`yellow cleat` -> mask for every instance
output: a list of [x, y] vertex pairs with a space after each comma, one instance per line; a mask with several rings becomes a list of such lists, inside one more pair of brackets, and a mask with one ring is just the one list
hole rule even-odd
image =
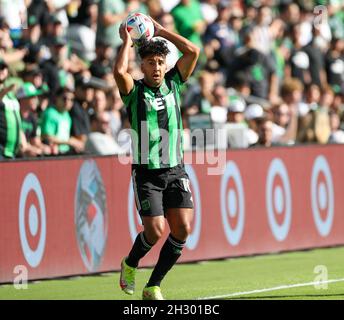
[[164, 300], [164, 299], [162, 295], [161, 290], [159, 286], [153, 286], [149, 287], [145, 287], [143, 290], [142, 297], [143, 300]]
[[136, 268], [131, 267], [126, 264], [125, 259], [124, 257], [121, 263], [120, 285], [121, 288], [126, 294], [133, 295], [135, 288], [135, 280]]

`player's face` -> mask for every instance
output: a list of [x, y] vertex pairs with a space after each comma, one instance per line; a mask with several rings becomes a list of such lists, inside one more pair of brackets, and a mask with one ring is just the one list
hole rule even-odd
[[166, 58], [158, 55], [152, 55], [143, 59], [141, 66], [141, 69], [144, 75], [144, 78], [148, 85], [153, 86], [151, 87], [156, 87], [160, 86], [163, 81], [166, 71]]

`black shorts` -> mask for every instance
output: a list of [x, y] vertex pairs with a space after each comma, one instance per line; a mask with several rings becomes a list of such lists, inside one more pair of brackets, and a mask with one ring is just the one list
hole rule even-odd
[[185, 170], [184, 165], [178, 165], [174, 167], [163, 169], [145, 169], [137, 167], [132, 169], [132, 175], [135, 198], [137, 208], [141, 216], [155, 216], [164, 215], [169, 208], [193, 208], [193, 203], [189, 178]]

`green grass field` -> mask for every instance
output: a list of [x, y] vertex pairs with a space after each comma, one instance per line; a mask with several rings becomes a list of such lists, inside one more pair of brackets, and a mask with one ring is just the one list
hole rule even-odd
[[[307, 251], [247, 257], [190, 264], [181, 264], [174, 267], [162, 284], [162, 288], [165, 298], [169, 300], [180, 299], [192, 299], [218, 297], [222, 299], [344, 299], [344, 247], [337, 247]], [[27, 290], [17, 290], [11, 285], [0, 285], [0, 299], [99, 299], [136, 300], [141, 298], [141, 290], [150, 276], [151, 269], [140, 269], [137, 275], [137, 292], [132, 296], [128, 296], [121, 292], [118, 285], [119, 273], [108, 273], [97, 276], [87, 276], [53, 280], [47, 280], [39, 282], [29, 282]], [[342, 279], [336, 283], [329, 282], [326, 288], [317, 288], [313, 285], [279, 289], [266, 292], [255, 292], [248, 294], [238, 294], [234, 296], [228, 296], [235, 293], [315, 282], [320, 275], [313, 270], [319, 265], [327, 267], [328, 280]]]

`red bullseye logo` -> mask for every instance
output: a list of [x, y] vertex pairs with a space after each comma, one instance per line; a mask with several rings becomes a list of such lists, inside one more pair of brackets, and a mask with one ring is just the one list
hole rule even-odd
[[243, 184], [239, 168], [234, 161], [229, 161], [226, 166], [226, 168], [221, 181], [221, 213], [224, 230], [228, 242], [234, 246], [238, 245], [241, 239], [243, 233], [245, 220], [245, 198]]
[[275, 157], [271, 163], [268, 172], [266, 183], [266, 206], [269, 224], [272, 232], [276, 240], [280, 241], [284, 241], [289, 233], [292, 217], [292, 202], [291, 189], [289, 179], [288, 172], [282, 160]]
[[19, 230], [22, 249], [26, 260], [31, 267], [37, 267], [40, 263], [44, 253], [46, 238], [46, 213], [44, 195], [39, 181], [35, 174], [29, 173], [25, 178], [21, 190], [19, 204]]
[[311, 184], [311, 200], [313, 217], [318, 231], [321, 236], [326, 237], [330, 232], [333, 224], [334, 214], [334, 190], [332, 176], [330, 168], [328, 162], [324, 156], [318, 156], [315, 161], [313, 167], [312, 171]]

